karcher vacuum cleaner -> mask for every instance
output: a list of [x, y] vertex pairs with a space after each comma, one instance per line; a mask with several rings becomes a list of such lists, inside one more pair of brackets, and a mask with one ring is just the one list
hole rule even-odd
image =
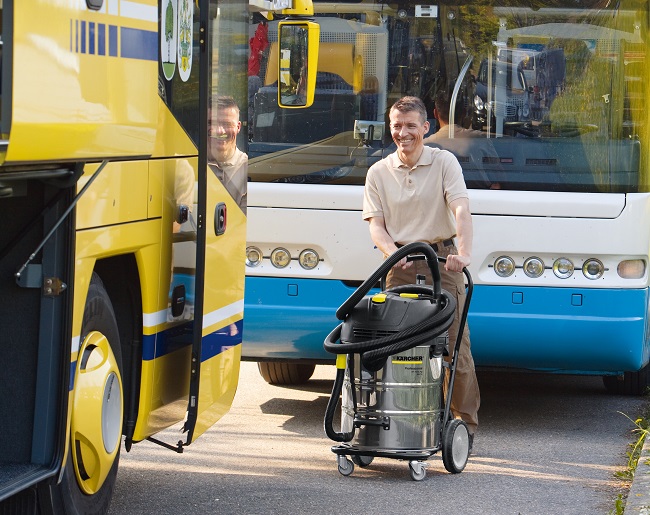
[[[456, 307], [455, 297], [442, 289], [438, 262], [446, 260], [438, 257], [430, 245], [416, 242], [404, 246], [388, 258], [350, 297], [335, 313], [342, 322], [328, 336], [324, 343], [326, 351], [337, 354], [337, 374], [325, 417], [325, 430], [328, 437], [340, 444], [331, 449], [337, 455], [338, 471], [345, 476], [352, 474], [355, 464], [365, 468], [377, 457], [408, 460], [411, 478], [420, 482], [426, 475], [427, 459], [441, 449], [444, 467], [451, 473], [460, 473], [467, 463], [469, 451], [469, 436], [466, 424], [462, 420], [449, 417], [457, 359], [473, 287], [469, 271], [463, 270], [468, 282], [467, 298], [462, 314], [453, 357], [449, 365], [443, 358], [448, 352], [448, 329], [454, 318]], [[404, 257], [410, 260], [426, 259], [433, 278], [433, 286], [424, 286], [424, 276], [419, 276], [418, 284], [400, 286], [386, 290], [385, 279], [390, 269]], [[331, 425], [341, 396], [341, 432], [336, 432]], [[367, 295], [379, 280], [382, 293]], [[449, 379], [446, 396], [444, 392], [445, 375]]]

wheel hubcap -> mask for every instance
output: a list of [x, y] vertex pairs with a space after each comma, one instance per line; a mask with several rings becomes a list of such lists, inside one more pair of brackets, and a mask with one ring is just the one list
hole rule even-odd
[[73, 463], [77, 480], [82, 491], [90, 495], [99, 491], [111, 468], [119, 449], [123, 413], [122, 384], [117, 363], [107, 339], [101, 332], [93, 331], [86, 336], [79, 352], [76, 371], [71, 422], [71, 439]]

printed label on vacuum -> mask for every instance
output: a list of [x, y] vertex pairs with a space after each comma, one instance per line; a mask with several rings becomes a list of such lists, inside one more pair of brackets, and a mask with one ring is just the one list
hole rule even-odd
[[412, 356], [392, 356], [392, 364], [402, 364], [407, 365], [418, 364], [422, 364], [424, 358], [420, 355], [416, 355]]

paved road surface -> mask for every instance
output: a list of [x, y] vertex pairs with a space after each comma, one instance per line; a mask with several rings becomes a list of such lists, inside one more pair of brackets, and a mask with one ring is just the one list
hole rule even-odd
[[[340, 476], [322, 422], [334, 375], [334, 366], [318, 366], [314, 378], [301, 390], [269, 386], [260, 377], [255, 363], [243, 363], [239, 389], [231, 412], [180, 456], [146, 441], [134, 446], [130, 454], [123, 452], [111, 514], [145, 513], [168, 514], [346, 514], [608, 514], [614, 507], [614, 500], [624, 485], [613, 473], [624, 468], [633, 425], [621, 412], [635, 418], [648, 401], [641, 398], [618, 397], [607, 394], [599, 378], [487, 372], [478, 373], [482, 392], [481, 425], [470, 460], [464, 472], [453, 476], [445, 471], [439, 453], [431, 458], [425, 481], [411, 481], [406, 462], [377, 458], [369, 468], [356, 467], [352, 477]], [[176, 429], [158, 435], [168, 443], [180, 439]]]

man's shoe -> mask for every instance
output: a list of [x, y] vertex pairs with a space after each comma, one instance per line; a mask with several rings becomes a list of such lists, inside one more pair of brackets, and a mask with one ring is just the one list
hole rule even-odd
[[475, 434], [468, 434], [469, 440], [469, 444], [468, 455], [472, 454], [474, 435]]

